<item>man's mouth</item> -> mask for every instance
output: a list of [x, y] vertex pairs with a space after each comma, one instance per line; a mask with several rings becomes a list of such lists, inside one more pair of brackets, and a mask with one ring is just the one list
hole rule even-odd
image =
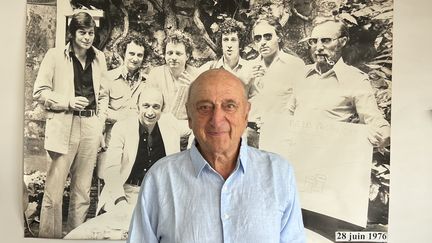
[[261, 49], [260, 47], [260, 52], [268, 52], [269, 50], [269, 48], [267, 47], [262, 47]]
[[155, 119], [157, 117], [155, 116], [149, 116], [151, 117], [147, 116], [144, 116], [146, 119], [147, 120], [151, 121]]

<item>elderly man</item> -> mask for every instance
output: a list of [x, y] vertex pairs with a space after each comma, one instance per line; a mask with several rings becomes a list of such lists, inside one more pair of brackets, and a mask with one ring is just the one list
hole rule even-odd
[[70, 42], [64, 47], [58, 47], [49, 50], [42, 61], [37, 78], [34, 85], [33, 97], [43, 104], [47, 112], [45, 136], [45, 147], [51, 160], [49, 165], [42, 204], [39, 237], [58, 238], [63, 237], [62, 222], [62, 203], [64, 186], [69, 173], [71, 175], [70, 196], [67, 226], [66, 232], [71, 230], [85, 221], [90, 204], [90, 189], [93, 171], [100, 142], [108, 101], [105, 88], [106, 78], [106, 64], [104, 54], [92, 46], [95, 36], [95, 22], [89, 14], [81, 12], [72, 16], [69, 26]]
[[[109, 71], [108, 75], [111, 82], [109, 90], [109, 99], [106, 122], [105, 129], [105, 145], [104, 150], [109, 146], [111, 137], [111, 131], [113, 126], [117, 121], [136, 116], [138, 112], [137, 107], [137, 100], [146, 82], [146, 80], [142, 66], [146, 50], [145, 46], [146, 46], [144, 37], [136, 33], [130, 33], [120, 44], [120, 53], [123, 58], [123, 65], [115, 69]], [[106, 152], [99, 153], [98, 162], [98, 174], [99, 178], [104, 179], [103, 169], [106, 158]]]
[[320, 120], [332, 120], [342, 122], [350, 122], [358, 118], [361, 123], [368, 125], [369, 131], [368, 140], [375, 146], [387, 146], [389, 143], [390, 127], [388, 122], [384, 118], [378, 108], [376, 99], [374, 93], [366, 75], [356, 68], [350, 66], [345, 63], [342, 57], [342, 51], [348, 40], [348, 32], [346, 27], [342, 22], [331, 19], [325, 19], [317, 23], [312, 31], [311, 36], [305, 39], [309, 45], [312, 57], [315, 63], [307, 66], [307, 70], [304, 80], [297, 83], [294, 89], [294, 95], [292, 99], [289, 103], [289, 109], [295, 116], [303, 119]]
[[256, 130], [249, 129], [248, 134], [248, 143], [252, 146], [259, 147], [259, 135], [257, 131], [268, 113], [273, 114], [282, 112], [286, 110], [286, 106], [291, 97], [294, 83], [301, 80], [304, 64], [301, 59], [286, 53], [281, 50], [282, 44], [282, 27], [279, 22], [275, 19], [268, 17], [269, 18], [258, 19], [254, 24], [252, 30], [252, 37], [260, 55], [254, 62], [250, 84], [251, 88], [251, 99], [252, 107], [250, 120], [257, 125], [250, 127]]
[[287, 161], [278, 155], [258, 150], [248, 146], [240, 140], [247, 123], [250, 106], [247, 100], [243, 82], [225, 69], [212, 69], [201, 74], [191, 85], [187, 103], [187, 109], [189, 125], [197, 139], [191, 149], [161, 159], [147, 173], [143, 181], [129, 232], [128, 242], [164, 243], [169, 242], [285, 242], [305, 242], [302, 220], [293, 170]]

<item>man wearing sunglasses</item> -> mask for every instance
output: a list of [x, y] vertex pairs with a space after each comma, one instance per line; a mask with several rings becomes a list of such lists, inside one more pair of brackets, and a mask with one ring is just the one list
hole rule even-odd
[[281, 50], [282, 44], [282, 27], [279, 22], [275, 19], [267, 17], [268, 18], [258, 19], [253, 26], [252, 31], [253, 40], [260, 54], [258, 58], [254, 60], [254, 64], [252, 70], [252, 76], [250, 81], [250, 92], [252, 97], [250, 100], [252, 107], [248, 132], [248, 144], [255, 147], [259, 147], [259, 128], [267, 114], [273, 114], [283, 112], [287, 104], [291, 97], [293, 84], [297, 81], [303, 78], [304, 63], [301, 59], [286, 53]]
[[344, 61], [342, 57], [342, 50], [346, 45], [349, 38], [347, 28], [342, 22], [332, 19], [323, 19], [315, 24], [310, 37], [304, 39], [310, 47], [311, 55], [315, 63], [307, 66], [305, 79], [295, 85], [293, 98], [289, 103], [289, 110], [297, 117], [315, 120], [333, 120], [343, 122], [353, 122], [358, 120], [360, 123], [367, 124], [369, 132], [368, 138], [372, 145], [379, 147], [384, 147], [389, 145], [390, 126], [379, 111], [374, 93], [366, 75], [356, 68], [348, 65]]

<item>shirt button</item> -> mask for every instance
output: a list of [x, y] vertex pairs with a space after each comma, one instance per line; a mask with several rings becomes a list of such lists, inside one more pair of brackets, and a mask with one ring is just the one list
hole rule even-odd
[[223, 187], [222, 190], [225, 194], [227, 192], [227, 188], [225, 187]]
[[146, 141], [146, 139], [143, 140]]
[[147, 171], [147, 169], [144, 169], [144, 171]]
[[225, 220], [229, 219], [229, 215], [228, 214], [224, 214], [224, 216], [223, 216]]

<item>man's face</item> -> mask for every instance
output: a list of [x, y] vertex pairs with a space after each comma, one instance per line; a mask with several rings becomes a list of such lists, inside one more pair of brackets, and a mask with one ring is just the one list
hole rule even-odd
[[144, 56], [144, 47], [136, 44], [135, 42], [130, 42], [132, 43], [127, 44], [125, 52], [124, 63], [129, 72], [133, 72], [139, 68], [142, 64]]
[[187, 106], [189, 126], [193, 131], [196, 138], [199, 144], [199, 147], [204, 156], [210, 154], [227, 154], [236, 152], [240, 143], [240, 139], [246, 127], [250, 106], [245, 97], [242, 83], [227, 71], [219, 69], [218, 71], [213, 70], [196, 80], [190, 95], [190, 99]]
[[254, 27], [253, 32], [253, 37], [255, 44], [263, 58], [266, 58], [274, 56], [279, 50], [279, 43], [280, 39], [279, 38], [276, 34], [275, 29], [274, 27], [265, 22], [261, 22]]
[[222, 49], [224, 58], [228, 60], [235, 59], [239, 58], [239, 41], [238, 34], [235, 32], [231, 32], [233, 33], [222, 34]]
[[184, 68], [188, 59], [188, 57], [186, 53], [185, 46], [183, 43], [173, 43], [169, 42], [166, 46], [165, 53], [165, 58], [167, 65], [171, 68]]
[[148, 126], [156, 124], [156, 123], [160, 118], [162, 110], [163, 103], [163, 99], [162, 94], [158, 91], [154, 89], [150, 89], [142, 93], [139, 102], [139, 113], [140, 119], [142, 123]]
[[92, 46], [95, 36], [94, 26], [89, 28], [85, 28], [76, 30], [75, 35], [73, 38], [74, 47], [77, 48], [86, 50], [90, 48]]
[[318, 66], [328, 66], [326, 59], [335, 63], [338, 61], [341, 56], [342, 50], [347, 41], [347, 37], [341, 37], [340, 28], [339, 24], [332, 22], [326, 22], [316, 26], [312, 31], [311, 36], [309, 41], [310, 45], [311, 56]]

